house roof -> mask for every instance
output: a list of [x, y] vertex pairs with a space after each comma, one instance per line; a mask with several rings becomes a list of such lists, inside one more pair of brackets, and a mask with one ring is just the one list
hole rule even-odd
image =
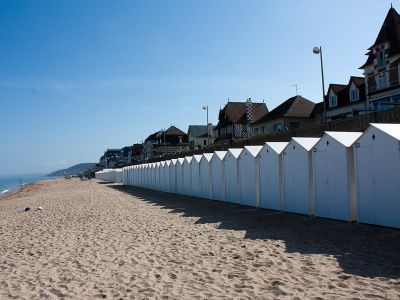
[[391, 7], [388, 12], [386, 16], [382, 26], [376, 39], [374, 44], [370, 47], [370, 49], [377, 45], [387, 42], [389, 42], [397, 40], [400, 38], [400, 16], [397, 12], [393, 7]]
[[293, 142], [294, 141], [306, 150], [309, 151], [311, 150], [320, 139], [321, 138], [303, 137], [292, 137]]
[[244, 149], [248, 151], [253, 157], [256, 157], [259, 153], [262, 150], [263, 146], [245, 146]]
[[272, 149], [272, 150], [278, 154], [280, 154], [289, 143], [287, 142], [266, 142], [264, 147], [268, 147]]
[[221, 160], [223, 160], [228, 151], [215, 151], [213, 157], [218, 158]]
[[267, 122], [278, 118], [287, 117], [293, 117], [306, 118], [310, 117], [312, 113], [315, 106], [315, 103], [307, 99], [300, 96], [295, 96], [288, 99], [277, 107], [258, 120], [253, 123], [256, 124]]
[[348, 84], [350, 87], [351, 83], [351, 82], [355, 82], [354, 83], [357, 87], [361, 87], [361, 86], [365, 85], [365, 79], [364, 77], [352, 76], [351, 76]]
[[362, 132], [347, 132], [329, 131], [325, 131], [325, 134], [331, 137], [337, 141], [342, 144], [346, 147], [349, 147], [353, 145], [356, 141], [362, 134]]
[[203, 153], [202, 158], [203, 159], [207, 160], [209, 162], [211, 161], [212, 157], [214, 154], [215, 153]]
[[[229, 120], [233, 123], [237, 123], [243, 120], [243, 118], [246, 118], [246, 111], [247, 103], [245, 102], [228, 102], [222, 110], [220, 110], [220, 114], [225, 114]], [[260, 103], [252, 102], [252, 110], [253, 122], [256, 121], [268, 113], [268, 109], [265, 103]]]
[[315, 105], [313, 110], [312, 115], [323, 113], [324, 109], [324, 102], [318, 102], [320, 103], [316, 103], [316, 105]]
[[236, 158], [238, 158], [242, 152], [243, 150], [243, 148], [230, 148], [229, 147], [228, 152], [231, 154]]
[[145, 142], [149, 141], [153, 141], [156, 140], [156, 136], [158, 135], [159, 131], [158, 131], [154, 133], [149, 135], [145, 140]]
[[367, 66], [373, 64], [374, 60], [374, 56], [372, 51], [371, 51], [374, 47], [386, 42], [390, 42], [389, 56], [400, 53], [400, 16], [395, 9], [391, 7], [388, 12], [383, 23], [374, 44], [367, 50], [371, 50], [365, 55], [368, 55], [367, 61], [359, 69], [363, 69]]
[[374, 127], [380, 130], [396, 139], [400, 141], [400, 124], [388, 123], [371, 123], [370, 126]]
[[165, 132], [166, 135], [172, 135], [183, 136], [187, 135], [186, 133], [174, 126], [170, 126]]
[[[189, 125], [188, 130], [188, 134], [190, 133], [191, 136], [196, 137], [202, 137], [207, 136], [207, 126], [205, 125]], [[215, 128], [215, 126], [212, 127]]]

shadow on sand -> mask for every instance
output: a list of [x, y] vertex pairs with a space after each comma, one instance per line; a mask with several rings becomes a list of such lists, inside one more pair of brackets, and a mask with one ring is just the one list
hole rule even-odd
[[218, 228], [222, 229], [246, 231], [245, 238], [249, 239], [274, 240], [283, 240], [286, 245], [286, 252], [292, 253], [333, 255], [345, 273], [365, 277], [375, 277], [400, 278], [400, 230], [362, 224], [343, 222], [274, 211], [249, 207], [217, 201], [155, 191], [136, 187], [110, 184], [112, 188], [131, 195], [143, 201], [168, 209], [170, 213], [178, 213], [185, 217], [198, 217], [197, 223], [220, 223]]

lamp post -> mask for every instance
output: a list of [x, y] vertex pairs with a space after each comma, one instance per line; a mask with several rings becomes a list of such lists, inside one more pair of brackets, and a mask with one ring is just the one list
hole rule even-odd
[[315, 54], [319, 54], [320, 56], [321, 73], [322, 81], [323, 101], [323, 122], [325, 122], [326, 118], [326, 110], [325, 95], [324, 78], [323, 63], [322, 52], [322, 48], [321, 46], [319, 47], [314, 47], [313, 49], [313, 53]]
[[208, 118], [208, 105], [204, 106], [203, 105], [203, 110], [206, 110], [207, 114], [207, 121], [206, 125], [207, 129], [207, 145], [209, 148], [210, 144], [210, 137], [208, 123], [209, 123]]

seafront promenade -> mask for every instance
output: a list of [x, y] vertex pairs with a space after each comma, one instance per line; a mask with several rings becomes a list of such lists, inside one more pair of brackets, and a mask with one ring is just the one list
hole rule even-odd
[[[280, 213], [208, 200], [95, 181], [80, 181], [68, 180], [47, 181], [24, 187], [24, 191], [0, 198], [0, 299], [66, 298], [73, 299], [118, 298], [196, 299], [314, 299], [319, 297], [325, 299], [400, 299], [400, 230], [322, 219], [286, 213]], [[32, 209], [27, 212], [20, 211], [27, 207]], [[35, 210], [40, 205], [43, 211]]]

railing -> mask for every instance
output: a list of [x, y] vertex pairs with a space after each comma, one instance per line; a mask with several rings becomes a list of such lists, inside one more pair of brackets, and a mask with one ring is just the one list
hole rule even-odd
[[209, 147], [201, 149], [183, 151], [177, 154], [154, 158], [147, 161], [148, 163], [174, 159], [184, 156], [191, 156], [197, 154], [208, 153], [220, 150], [221, 151], [225, 151], [229, 148], [242, 148], [246, 145], [262, 145], [266, 142], [287, 142], [293, 137], [321, 137], [325, 131], [365, 131], [368, 127], [370, 123], [400, 123], [400, 107], [387, 110], [374, 112], [367, 114], [345, 119], [341, 119], [307, 127], [294, 129], [289, 131], [273, 134], [266, 134], [258, 135], [254, 137], [246, 139], [241, 139], [229, 144], [214, 144]]

